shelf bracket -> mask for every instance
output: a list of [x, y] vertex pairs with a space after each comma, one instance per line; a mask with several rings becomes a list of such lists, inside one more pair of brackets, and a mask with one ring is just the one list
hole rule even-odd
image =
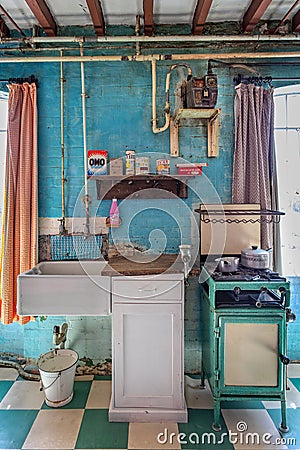
[[179, 155], [179, 141], [178, 132], [179, 126], [178, 128], [178, 123], [176, 124], [173, 117], [171, 117], [170, 120], [170, 156], [173, 157], [178, 157]]
[[208, 157], [217, 157], [219, 153], [218, 144], [218, 127], [219, 125], [218, 114], [217, 114], [212, 117], [212, 118], [208, 120], [207, 126], [208, 140], [208, 150], [207, 148], [208, 153]]

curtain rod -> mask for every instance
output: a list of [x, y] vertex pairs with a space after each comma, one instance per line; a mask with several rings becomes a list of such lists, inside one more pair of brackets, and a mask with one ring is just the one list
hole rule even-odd
[[5, 79], [1, 79], [0, 82], [5, 83], [3, 82], [10, 84], [22, 84], [27, 82], [28, 83], [37, 83], [38, 81], [34, 74], [29, 76], [30, 77], [21, 78], [23, 77]]
[[270, 87], [273, 79], [271, 76], [264, 76], [266, 77], [258, 76], [248, 76], [250, 77], [242, 76], [240, 73], [233, 78], [234, 83], [237, 84], [243, 83], [248, 84], [253, 84], [257, 86], [260, 86], [264, 84], [268, 84]]

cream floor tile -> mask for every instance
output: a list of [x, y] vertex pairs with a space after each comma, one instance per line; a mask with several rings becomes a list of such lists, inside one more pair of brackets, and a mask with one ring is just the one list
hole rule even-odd
[[94, 377], [93, 375], [76, 375], [75, 377], [75, 381], [93, 381]]
[[92, 384], [89, 394], [86, 406], [87, 409], [108, 409], [110, 401], [112, 388], [112, 384], [110, 380], [95, 380]]
[[41, 410], [38, 414], [24, 443], [22, 449], [48, 449], [46, 450], [74, 449], [76, 442], [82, 419], [84, 410], [80, 409], [68, 409], [63, 410]]
[[200, 379], [194, 379], [188, 376], [185, 376], [185, 397], [188, 408], [199, 409], [213, 409], [213, 400], [211, 392], [207, 380], [205, 380], [205, 389], [200, 389]]
[[[181, 449], [181, 445], [179, 443], [177, 439], [179, 433], [177, 423], [129, 423], [128, 442], [128, 449], [133, 450], [137, 450], [170, 449]], [[171, 443], [168, 438], [168, 443], [159, 442], [158, 437], [160, 433], [164, 433], [165, 427], [168, 431], [168, 437], [171, 433], [175, 433], [174, 438], [171, 438]], [[165, 435], [161, 435], [161, 439], [163, 439]]]
[[[289, 379], [288, 381], [288, 385], [289, 389], [286, 392], [286, 396], [287, 408], [290, 408], [295, 409], [296, 407], [300, 407], [300, 393], [292, 383]], [[263, 401], [264, 407], [267, 409], [280, 409], [281, 406], [280, 401]]]
[[40, 391], [40, 383], [33, 381], [15, 381], [11, 388], [5, 396], [0, 403], [0, 409], [40, 409], [44, 401], [44, 393]]
[[300, 376], [300, 364], [289, 364], [287, 368], [288, 373], [288, 377], [293, 378], [299, 378]]
[[242, 409], [224, 409], [222, 413], [229, 432], [236, 433], [231, 435], [235, 450], [266, 450], [266, 448], [279, 450], [287, 449], [287, 446], [277, 443], [276, 439], [281, 439], [279, 432], [275, 426], [266, 410]]
[[15, 381], [18, 376], [18, 371], [14, 369], [10, 368], [4, 368], [0, 367], [0, 380], [11, 380]]

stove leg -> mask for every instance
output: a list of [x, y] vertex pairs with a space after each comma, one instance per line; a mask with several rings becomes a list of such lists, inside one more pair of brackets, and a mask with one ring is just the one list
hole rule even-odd
[[285, 400], [281, 400], [281, 411], [282, 421], [279, 427], [279, 430], [283, 433], [285, 433], [289, 431], [289, 427], [287, 425], [287, 421], [286, 404], [286, 400], [284, 399]]
[[221, 430], [220, 419], [220, 400], [218, 400], [214, 399], [214, 420], [212, 425], [212, 429], [215, 431], [219, 431]]
[[200, 389], [205, 389], [205, 374], [203, 366], [202, 367], [201, 371], [200, 384]]

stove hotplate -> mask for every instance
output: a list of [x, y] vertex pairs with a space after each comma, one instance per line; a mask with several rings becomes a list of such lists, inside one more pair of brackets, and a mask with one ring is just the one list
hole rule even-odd
[[252, 269], [244, 267], [240, 265], [237, 271], [235, 272], [224, 273], [216, 271], [211, 274], [212, 279], [215, 281], [270, 281], [274, 281], [285, 282], [286, 278], [279, 275], [280, 274], [269, 269]]

